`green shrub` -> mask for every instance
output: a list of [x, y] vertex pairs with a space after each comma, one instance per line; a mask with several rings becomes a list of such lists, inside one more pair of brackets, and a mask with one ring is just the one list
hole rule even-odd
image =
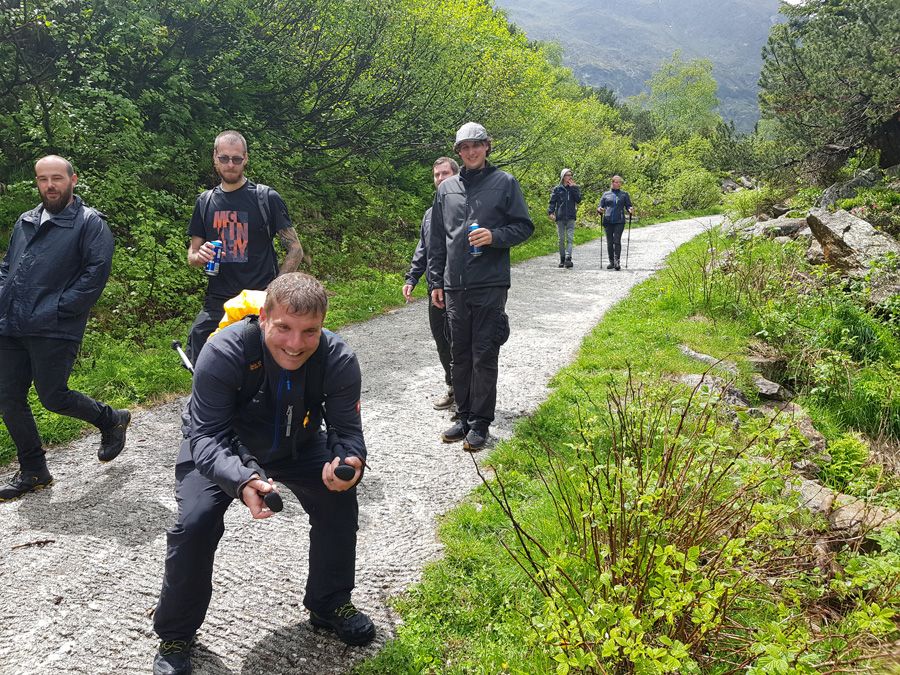
[[720, 203], [722, 197], [717, 178], [710, 172], [700, 167], [682, 172], [666, 183], [664, 192], [666, 201], [677, 210], [706, 209]]
[[839, 491], [844, 491], [853, 479], [854, 480], [868, 461], [869, 453], [867, 444], [855, 434], [846, 433], [828, 445], [828, 452], [832, 460], [822, 468], [822, 480], [830, 487]]
[[779, 202], [782, 197], [781, 193], [768, 186], [761, 186], [757, 189], [749, 189], [741, 190], [725, 195], [724, 199], [725, 207], [725, 213], [733, 220], [761, 214], [767, 211], [775, 204]]

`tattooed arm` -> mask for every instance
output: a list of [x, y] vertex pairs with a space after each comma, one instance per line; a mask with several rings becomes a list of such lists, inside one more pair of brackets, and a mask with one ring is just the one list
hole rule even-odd
[[279, 240], [284, 248], [286, 252], [284, 259], [279, 270], [279, 274], [297, 271], [303, 258], [303, 248], [300, 242], [295, 228], [291, 226], [282, 229], [278, 231]]

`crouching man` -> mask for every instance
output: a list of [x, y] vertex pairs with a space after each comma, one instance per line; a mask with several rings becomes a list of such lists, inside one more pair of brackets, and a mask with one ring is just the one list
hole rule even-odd
[[[328, 303], [324, 289], [312, 276], [291, 272], [271, 281], [258, 322], [252, 317], [227, 327], [208, 342], [197, 361], [190, 400], [184, 414], [184, 438], [176, 466], [177, 523], [167, 532], [167, 552], [162, 589], [153, 624], [162, 642], [154, 661], [154, 675], [191, 673], [189, 648], [211, 602], [214, 553], [224, 532], [224, 512], [238, 498], [256, 520], [274, 515], [265, 505], [264, 495], [274, 490], [273, 478], [294, 492], [310, 519], [309, 573], [304, 600], [313, 625], [332, 630], [348, 645], [365, 645], [375, 637], [375, 628], [369, 617], [355, 609], [350, 598], [354, 586], [358, 507], [355, 487], [362, 475], [366, 453], [359, 409], [361, 378], [357, 358], [339, 336], [322, 329]], [[247, 461], [245, 447], [270, 479], [265, 483]], [[353, 477], [343, 481], [335, 472], [342, 462], [353, 468]]]

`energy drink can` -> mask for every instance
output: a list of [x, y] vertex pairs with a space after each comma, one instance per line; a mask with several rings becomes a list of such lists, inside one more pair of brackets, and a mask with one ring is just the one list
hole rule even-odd
[[217, 240], [210, 242], [214, 248], [213, 259], [206, 263], [205, 271], [208, 276], [215, 276], [219, 274], [220, 269], [220, 265], [223, 247], [223, 242]]
[[[469, 247], [469, 251], [470, 255], [477, 256], [482, 255], [482, 247], [475, 246], [470, 244]], [[480, 228], [480, 225], [476, 222], [472, 222], [469, 226], [468, 231], [470, 235], [472, 231]]]

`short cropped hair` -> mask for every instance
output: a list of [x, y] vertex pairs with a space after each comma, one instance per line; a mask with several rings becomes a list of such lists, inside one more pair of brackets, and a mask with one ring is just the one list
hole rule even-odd
[[218, 151], [218, 146], [220, 141], [227, 140], [231, 142], [238, 142], [242, 145], [244, 154], [246, 153], [248, 148], [246, 140], [240, 132], [233, 130], [225, 130], [218, 134], [214, 142], [214, 153]]
[[264, 308], [267, 313], [273, 311], [276, 305], [294, 314], [302, 315], [311, 314], [318, 314], [324, 317], [328, 308], [328, 299], [324, 288], [319, 281], [312, 276], [301, 272], [293, 272], [281, 275], [272, 281], [266, 289], [267, 293]]
[[440, 165], [445, 163], [450, 165], [452, 173], [455, 175], [459, 173], [460, 169], [458, 163], [453, 159], [449, 157], [440, 157], [434, 161], [433, 165], [433, 169]]

